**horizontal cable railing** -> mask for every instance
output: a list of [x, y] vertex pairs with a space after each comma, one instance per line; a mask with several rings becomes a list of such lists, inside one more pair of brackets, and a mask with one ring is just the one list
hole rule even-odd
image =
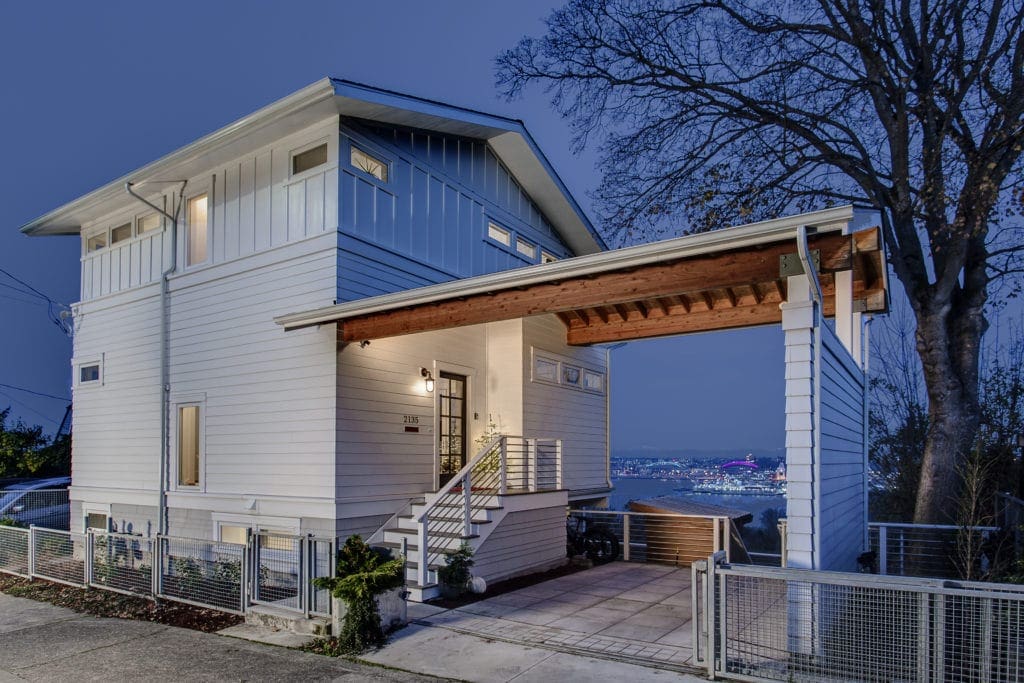
[[958, 578], [962, 576], [979, 576], [991, 558], [986, 555], [986, 543], [999, 528], [994, 526], [974, 526], [936, 525], [869, 522], [869, 549], [875, 553], [878, 574], [887, 575], [945, 578]]
[[27, 490], [10, 488], [0, 490], [0, 519], [7, 523], [26, 528], [33, 525], [57, 530], [70, 530], [70, 509], [68, 489], [47, 489]]
[[485, 516], [487, 508], [497, 505], [496, 496], [514, 493], [531, 493], [559, 490], [562, 486], [562, 448], [560, 440], [501, 435], [484, 445], [478, 453], [435, 494], [429, 496], [424, 509], [415, 518], [418, 528], [417, 540], [420, 560], [417, 569], [418, 583], [424, 586], [428, 584], [431, 568], [439, 565], [447, 552], [457, 549], [464, 540], [473, 536], [474, 521]]
[[33, 526], [29, 528], [0, 525], [0, 573], [43, 579], [80, 587], [90, 587], [150, 598], [155, 597], [240, 614], [257, 602], [305, 614], [327, 616], [331, 613], [330, 591], [313, 587], [312, 579], [335, 574], [335, 540], [305, 536], [292, 536], [263, 533], [252, 534], [247, 544], [240, 544], [160, 535], [151, 537], [95, 530], [79, 533]]
[[1024, 587], [1006, 584], [964, 583], [922, 578], [875, 576], [862, 574], [730, 565], [720, 556], [694, 565], [694, 660], [706, 666], [709, 674], [749, 680], [814, 681], [967, 681], [998, 683], [1023, 680], [1024, 674], [1024, 644], [1019, 637], [1024, 621]]
[[577, 533], [585, 534], [587, 530], [602, 529], [614, 535], [618, 541], [622, 559], [626, 561], [645, 562], [688, 566], [694, 561], [704, 559], [712, 552], [725, 549], [728, 554], [730, 521], [728, 517], [665, 513], [655, 513], [601, 510], [569, 510], [570, 525], [578, 521]]

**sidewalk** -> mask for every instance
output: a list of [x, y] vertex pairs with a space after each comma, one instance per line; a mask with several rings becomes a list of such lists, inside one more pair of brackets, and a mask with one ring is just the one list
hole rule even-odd
[[341, 680], [346, 683], [373, 682], [412, 682], [436, 680], [428, 677], [210, 634], [145, 622], [93, 617], [43, 603], [0, 594], [0, 683], [27, 681], [193, 681], [255, 680], [262, 681], [314, 681]]

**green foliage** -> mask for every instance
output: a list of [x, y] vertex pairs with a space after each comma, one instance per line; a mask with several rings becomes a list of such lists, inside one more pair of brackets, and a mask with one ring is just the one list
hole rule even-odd
[[438, 576], [442, 585], [454, 590], [461, 594], [465, 589], [471, 578], [470, 570], [474, 563], [472, 558], [473, 550], [468, 544], [462, 543], [458, 549], [446, 555], [445, 566], [438, 568]]
[[70, 473], [70, 435], [63, 435], [51, 442], [44, 434], [41, 426], [28, 426], [19, 420], [12, 425], [8, 423], [10, 408], [0, 410], [0, 477], [38, 477], [66, 475]]
[[344, 653], [354, 654], [382, 646], [386, 641], [375, 596], [387, 591], [401, 587], [404, 583], [404, 558], [392, 558], [372, 548], [357, 534], [348, 538], [339, 552], [335, 577], [321, 577], [313, 580], [313, 584], [319, 588], [330, 590], [333, 596], [344, 601], [347, 607], [340, 634], [336, 634], [331, 646], [337, 654]]
[[21, 528], [26, 528], [26, 525], [12, 518], [8, 517], [0, 517], [0, 526], [5, 526]]
[[172, 561], [172, 566], [173, 574], [177, 581], [180, 589], [192, 594], [198, 593], [201, 585], [202, 577], [202, 571], [200, 567], [199, 562], [196, 558], [188, 557], [174, 557]]

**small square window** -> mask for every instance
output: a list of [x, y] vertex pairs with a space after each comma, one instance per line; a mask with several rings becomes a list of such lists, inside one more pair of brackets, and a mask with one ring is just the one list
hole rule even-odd
[[97, 362], [93, 364], [81, 365], [79, 371], [79, 379], [80, 383], [86, 383], [99, 382], [100, 378], [100, 366]]
[[97, 513], [91, 512], [86, 515], [86, 530], [90, 529], [104, 531], [108, 530], [109, 519], [108, 515], [101, 513]]
[[388, 166], [386, 162], [354, 146], [351, 147], [350, 162], [352, 166], [374, 177], [383, 182], [387, 182], [388, 178]]
[[90, 237], [87, 242], [87, 251], [92, 252], [104, 249], [107, 245], [107, 238], [106, 231], [97, 235]]
[[292, 174], [297, 175], [321, 165], [326, 164], [328, 157], [328, 148], [326, 143], [325, 143], [294, 155], [292, 158]]
[[593, 371], [585, 370], [583, 376], [583, 384], [584, 388], [590, 391], [600, 392], [604, 392], [604, 375]]
[[149, 214], [139, 218], [137, 222], [137, 233], [139, 236], [159, 230], [162, 226], [161, 217], [157, 214]]
[[535, 357], [534, 378], [536, 380], [558, 383], [558, 362], [540, 357]]
[[220, 534], [220, 542], [244, 545], [247, 543], [249, 529], [247, 527], [221, 524], [219, 528]]
[[537, 248], [536, 246], [520, 238], [517, 238], [516, 243], [516, 249], [521, 254], [532, 260], [536, 258]]
[[132, 227], [130, 223], [116, 227], [111, 230], [111, 244], [115, 244], [130, 239], [132, 235]]
[[540, 263], [552, 263], [558, 260], [556, 256], [548, 252], [542, 250], [541, 253]]
[[578, 367], [566, 365], [563, 369], [562, 379], [564, 384], [570, 386], [579, 387], [581, 384], [581, 369]]
[[488, 223], [488, 237], [506, 246], [511, 246], [511, 232], [492, 222]]

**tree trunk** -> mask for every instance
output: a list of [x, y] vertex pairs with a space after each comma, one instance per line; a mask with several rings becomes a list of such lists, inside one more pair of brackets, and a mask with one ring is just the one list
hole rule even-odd
[[927, 390], [929, 423], [923, 457], [920, 482], [915, 507], [914, 522], [921, 524], [956, 524], [962, 466], [974, 440], [980, 422], [980, 411], [978, 387], [980, 342], [986, 326], [982, 308], [976, 300], [965, 304], [962, 299], [949, 304], [931, 299], [918, 313], [917, 343]]

